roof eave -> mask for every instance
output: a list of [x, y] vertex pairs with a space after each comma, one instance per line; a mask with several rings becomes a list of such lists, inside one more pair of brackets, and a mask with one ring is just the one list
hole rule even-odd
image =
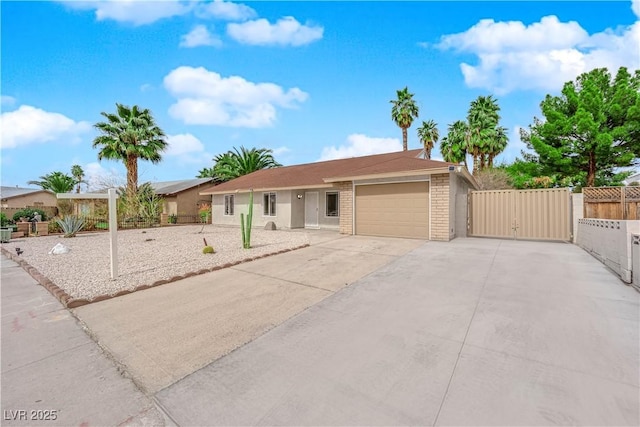
[[317, 189], [331, 187], [331, 185], [323, 184], [316, 184], [312, 185], [301, 185], [297, 186], [275, 187], [253, 188], [242, 188], [218, 191], [200, 192], [199, 195], [217, 195], [228, 194], [243, 193], [247, 193], [251, 191], [256, 192], [279, 191], [297, 190], [310, 189]]
[[419, 175], [428, 175], [450, 173], [449, 166], [445, 167], [425, 169], [409, 170], [394, 172], [372, 174], [326, 178], [325, 177], [324, 182], [331, 183], [372, 179], [405, 177]]

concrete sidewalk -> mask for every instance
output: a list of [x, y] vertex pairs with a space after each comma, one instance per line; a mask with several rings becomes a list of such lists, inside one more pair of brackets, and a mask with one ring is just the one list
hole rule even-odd
[[2, 426], [56, 425], [69, 426], [164, 425], [164, 418], [151, 401], [136, 388], [132, 381], [122, 376], [112, 361], [108, 359], [84, 331], [73, 316], [45, 289], [32, 279], [19, 265], [1, 256], [1, 287], [2, 321], [1, 356], [1, 392]]
[[472, 239], [457, 239], [448, 243], [429, 242], [329, 297], [239, 349], [156, 394], [156, 399], [179, 425], [636, 425], [640, 424], [640, 294], [617, 279], [603, 265], [576, 246], [569, 244]]

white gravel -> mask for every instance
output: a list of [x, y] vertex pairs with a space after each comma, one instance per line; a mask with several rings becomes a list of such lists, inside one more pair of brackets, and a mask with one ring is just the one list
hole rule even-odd
[[[253, 229], [251, 238], [252, 248], [247, 250], [242, 248], [240, 229], [210, 225], [176, 226], [138, 230], [118, 231], [118, 242], [119, 277], [112, 281], [110, 277], [109, 234], [105, 232], [78, 235], [74, 238], [64, 238], [60, 235], [25, 238], [3, 243], [2, 247], [15, 254], [15, 247], [20, 247], [24, 252], [21, 257], [73, 298], [82, 298], [91, 300], [104, 295], [113, 295], [124, 290], [133, 290], [142, 285], [150, 285], [154, 282], [222, 265], [298, 247], [310, 243], [307, 233], [282, 230], [272, 231]], [[68, 254], [51, 255], [47, 252], [60, 242], [72, 250]], [[204, 239], [215, 249], [216, 254], [203, 254]]]

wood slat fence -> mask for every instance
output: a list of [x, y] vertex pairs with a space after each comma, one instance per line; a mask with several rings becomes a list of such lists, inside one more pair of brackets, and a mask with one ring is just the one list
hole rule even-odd
[[640, 220], [640, 187], [628, 186], [626, 187], [589, 187], [583, 189], [584, 205], [584, 218], [608, 219], [613, 220]]

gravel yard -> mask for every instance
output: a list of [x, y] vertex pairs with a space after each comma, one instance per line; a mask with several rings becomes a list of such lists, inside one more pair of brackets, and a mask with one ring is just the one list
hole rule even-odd
[[[252, 248], [248, 250], [242, 249], [240, 228], [195, 225], [119, 231], [118, 238], [119, 277], [115, 280], [110, 280], [109, 234], [105, 232], [78, 235], [74, 238], [64, 238], [60, 235], [18, 239], [1, 245], [15, 255], [15, 248], [20, 247], [24, 252], [21, 257], [73, 298], [91, 300], [104, 295], [113, 295], [124, 290], [133, 290], [142, 285], [150, 285], [154, 282], [222, 265], [298, 247], [309, 244], [309, 237], [306, 233], [280, 230], [270, 231], [259, 229], [252, 230]], [[50, 255], [49, 251], [59, 242], [71, 249], [68, 254]], [[216, 254], [202, 254], [203, 238], [215, 249]]]

